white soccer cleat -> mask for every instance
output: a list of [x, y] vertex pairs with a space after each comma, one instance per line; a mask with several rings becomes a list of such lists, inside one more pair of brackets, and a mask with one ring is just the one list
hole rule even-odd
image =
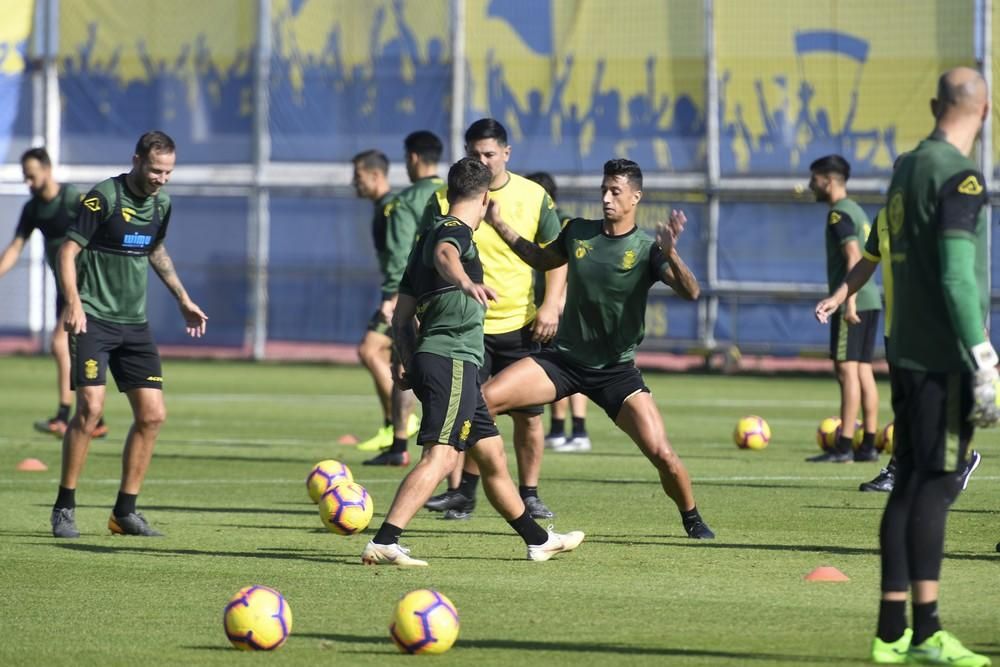
[[544, 444], [545, 448], [554, 450], [566, 445], [568, 441], [565, 435], [547, 435], [544, 440]]
[[545, 561], [559, 553], [571, 551], [578, 547], [584, 539], [585, 535], [582, 531], [574, 531], [564, 534], [554, 532], [551, 525], [548, 529], [548, 538], [546, 542], [540, 545], [528, 545], [527, 559], [533, 561]]
[[409, 557], [410, 550], [402, 547], [397, 543], [386, 545], [377, 544], [370, 540], [364, 550], [361, 557], [362, 563], [368, 565], [392, 565], [400, 567], [428, 567], [428, 562]]
[[592, 445], [589, 436], [575, 436], [568, 439], [562, 444], [551, 448], [554, 452], [561, 453], [579, 453], [591, 451]]

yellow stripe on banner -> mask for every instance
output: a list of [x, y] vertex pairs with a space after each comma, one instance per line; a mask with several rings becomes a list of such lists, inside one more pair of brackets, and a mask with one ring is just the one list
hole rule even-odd
[[441, 433], [438, 438], [437, 442], [441, 444], [447, 444], [454, 427], [462, 396], [464, 363], [460, 360], [452, 359], [453, 364], [449, 402], [447, 411]]
[[845, 361], [847, 357], [848, 330], [849, 324], [847, 323], [842, 309], [838, 317], [839, 317], [838, 335], [836, 357], [836, 361]]
[[960, 451], [960, 431], [962, 420], [960, 395], [961, 397], [961, 375], [957, 373], [951, 373], [947, 375], [946, 420], [945, 449], [944, 455], [943, 469], [947, 471], [958, 470], [961, 463], [959, 459]]

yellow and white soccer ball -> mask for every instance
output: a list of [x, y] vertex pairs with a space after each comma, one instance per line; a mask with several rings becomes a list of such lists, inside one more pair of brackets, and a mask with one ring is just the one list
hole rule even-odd
[[840, 436], [841, 428], [841, 419], [838, 417], [829, 417], [822, 420], [817, 428], [816, 437], [817, 443], [822, 450], [827, 451], [831, 451], [836, 448], [837, 442]]
[[455, 605], [444, 595], [436, 591], [428, 589], [419, 589], [406, 594], [397, 603], [389, 629], [391, 639], [400, 651], [411, 654], [440, 654], [450, 649], [457, 639], [460, 625], [459, 618]]
[[324, 493], [337, 483], [342, 481], [353, 482], [353, 476], [349, 468], [344, 464], [336, 460], [328, 459], [316, 463], [307, 476], [306, 485], [309, 496], [313, 503], [317, 503]]
[[894, 422], [890, 422], [878, 432], [876, 439], [876, 449], [881, 452], [892, 455], [894, 448]]
[[734, 430], [733, 435], [734, 442], [739, 448], [744, 449], [760, 450], [767, 446], [771, 438], [771, 430], [767, 422], [762, 418], [755, 415], [742, 417], [738, 422]]
[[330, 531], [342, 535], [353, 535], [362, 531], [367, 527], [371, 520], [374, 508], [373, 499], [364, 487], [354, 482], [340, 482], [335, 484], [323, 494], [318, 503], [319, 514], [322, 522]]
[[224, 627], [227, 637], [234, 647], [248, 651], [267, 651], [277, 649], [285, 643], [292, 629], [292, 613], [284, 597], [277, 591], [266, 586], [252, 585], [239, 590], [227, 604], [224, 611]]

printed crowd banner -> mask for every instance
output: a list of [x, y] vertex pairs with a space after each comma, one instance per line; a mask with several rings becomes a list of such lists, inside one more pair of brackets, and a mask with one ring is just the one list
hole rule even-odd
[[0, 53], [0, 162], [16, 162], [31, 139], [32, 129], [31, 124], [32, 108], [31, 83], [27, 65], [35, 4], [33, 0], [0, 0]]

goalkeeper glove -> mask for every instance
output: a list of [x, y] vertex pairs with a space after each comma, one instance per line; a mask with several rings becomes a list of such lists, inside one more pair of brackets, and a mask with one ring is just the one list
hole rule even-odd
[[995, 426], [1000, 422], [1000, 375], [997, 370], [998, 356], [990, 342], [986, 341], [975, 346], [971, 350], [976, 369], [973, 375], [973, 407], [968, 419], [977, 427], [987, 428]]

